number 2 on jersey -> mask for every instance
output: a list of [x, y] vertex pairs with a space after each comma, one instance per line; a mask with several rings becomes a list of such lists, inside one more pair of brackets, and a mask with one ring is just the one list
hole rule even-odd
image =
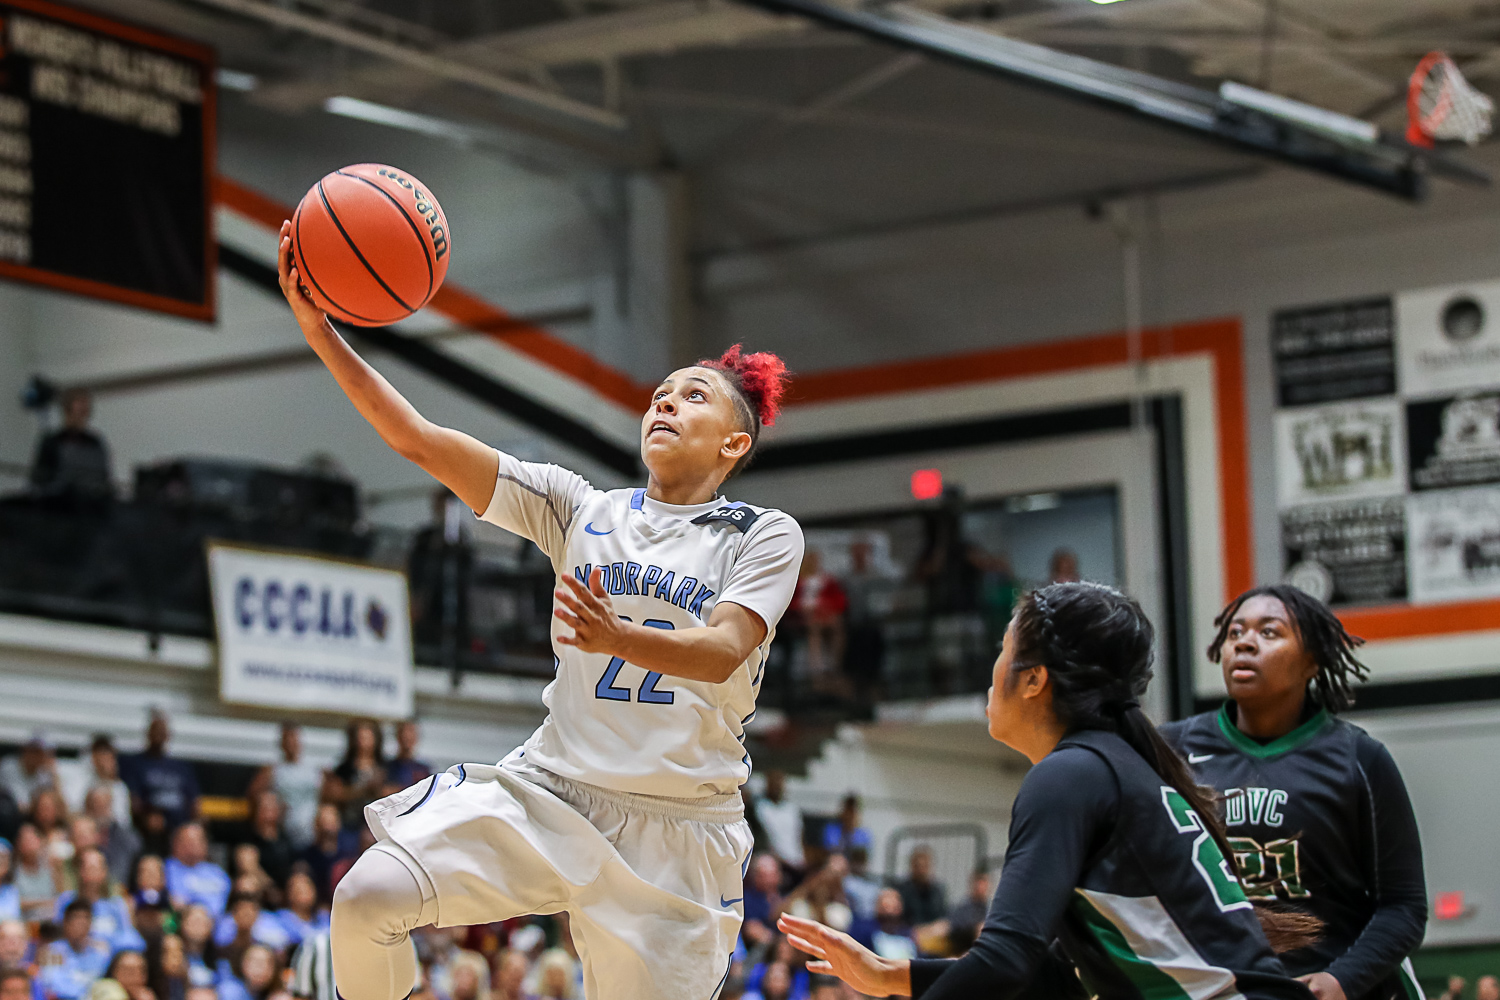
[[1199, 833], [1193, 844], [1193, 864], [1210, 889], [1218, 908], [1225, 912], [1252, 907], [1241, 884], [1231, 871], [1225, 857], [1196, 812], [1181, 793], [1169, 786], [1162, 786], [1162, 801], [1178, 833]]
[[[626, 687], [617, 687], [614, 683], [625, 662], [621, 657], [612, 657], [594, 690], [598, 699], [628, 702], [632, 700], [630, 689]], [[658, 672], [648, 670], [636, 695], [638, 703], [671, 705], [674, 701], [674, 692], [658, 690], [656, 686], [663, 676]], [[669, 621], [651, 619], [642, 622], [643, 626], [675, 631], [675, 625]], [[622, 620], [631, 621], [627, 617], [621, 616]]]

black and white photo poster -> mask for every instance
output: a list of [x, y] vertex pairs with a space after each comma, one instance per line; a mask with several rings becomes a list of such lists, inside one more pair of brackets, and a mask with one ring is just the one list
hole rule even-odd
[[1450, 397], [1407, 403], [1407, 413], [1411, 490], [1421, 491], [1500, 483], [1500, 387], [1487, 392], [1472, 392]]
[[1272, 340], [1279, 407], [1291, 407], [1342, 400], [1387, 396], [1395, 393], [1394, 318], [1392, 298], [1383, 297], [1277, 311], [1272, 320]]
[[1286, 580], [1333, 606], [1381, 603], [1403, 600], [1407, 597], [1405, 498], [1391, 497], [1339, 503], [1304, 505], [1284, 511], [1281, 516], [1285, 573]]
[[1500, 597], [1500, 489], [1480, 487], [1463, 490], [1447, 490], [1416, 494], [1408, 498], [1411, 598], [1415, 604]]
[[1400, 494], [1406, 489], [1406, 453], [1401, 405], [1393, 398], [1283, 409], [1276, 416], [1279, 506], [1284, 507], [1335, 500]]

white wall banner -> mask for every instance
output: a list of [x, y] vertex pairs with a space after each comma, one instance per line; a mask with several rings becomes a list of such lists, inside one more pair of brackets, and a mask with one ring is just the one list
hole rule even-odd
[[1500, 280], [1406, 292], [1396, 296], [1400, 389], [1407, 398], [1450, 394], [1457, 390], [1500, 385]]
[[1392, 398], [1279, 410], [1276, 417], [1279, 505], [1283, 507], [1337, 500], [1402, 494], [1406, 488], [1406, 453], [1401, 405]]
[[406, 578], [399, 572], [311, 556], [216, 545], [209, 546], [208, 561], [219, 649], [220, 698], [227, 702], [394, 718], [411, 716], [413, 663]]

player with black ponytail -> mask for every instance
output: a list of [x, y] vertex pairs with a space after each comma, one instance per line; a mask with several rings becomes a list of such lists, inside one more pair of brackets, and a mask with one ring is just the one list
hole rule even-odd
[[1423, 941], [1427, 909], [1420, 843], [1413, 810], [1397, 767], [1386, 748], [1361, 729], [1335, 716], [1354, 705], [1354, 684], [1369, 674], [1354, 654], [1364, 640], [1350, 634], [1326, 605], [1294, 586], [1274, 585], [1255, 588], [1232, 600], [1214, 622], [1218, 630], [1207, 656], [1220, 665], [1229, 697], [1220, 709], [1163, 727], [1162, 735], [1185, 755], [1197, 778], [1221, 795], [1230, 844], [1237, 857], [1247, 894], [1257, 903], [1313, 915], [1325, 924], [1318, 941], [1283, 956], [1288, 970], [1305, 981], [1320, 1000], [1421, 1000], [1407, 956]]
[[1153, 628], [1137, 603], [1109, 586], [1060, 582], [1023, 597], [1004, 639], [986, 706], [990, 735], [1026, 755], [1034, 764], [1015, 799], [1005, 866], [986, 923], [970, 952], [960, 959], [896, 961], [875, 956], [848, 936], [811, 921], [784, 916], [779, 924], [797, 946], [818, 958], [808, 969], [837, 975], [865, 994], [947, 1000], [1018, 995], [1122, 1000], [1185, 995], [1200, 1000], [1309, 1000], [1306, 988], [1289, 977], [1269, 944], [1233, 870], [1211, 801], [1141, 711], [1139, 700], [1151, 676]]

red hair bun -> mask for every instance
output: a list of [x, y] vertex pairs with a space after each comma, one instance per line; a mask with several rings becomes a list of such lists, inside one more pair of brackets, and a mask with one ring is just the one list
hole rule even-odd
[[788, 380], [788, 372], [784, 363], [777, 355], [767, 352], [744, 354], [741, 345], [737, 344], [728, 349], [718, 360], [703, 360], [699, 366], [715, 369], [729, 376], [731, 382], [750, 404], [762, 425], [771, 427], [779, 415]]

